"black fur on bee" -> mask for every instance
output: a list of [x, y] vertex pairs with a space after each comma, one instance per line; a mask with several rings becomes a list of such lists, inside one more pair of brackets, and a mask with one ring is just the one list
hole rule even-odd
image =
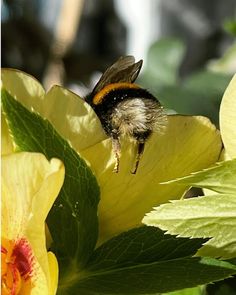
[[156, 98], [146, 90], [133, 83], [137, 77], [142, 65], [142, 61], [135, 63], [134, 58], [131, 56], [122, 57], [109, 68], [106, 71], [98, 82], [91, 94], [86, 97], [86, 101], [90, 104], [99, 118], [104, 129], [107, 135], [111, 137], [113, 146], [113, 150], [116, 158], [116, 163], [114, 168], [114, 172], [119, 172], [119, 162], [121, 151], [120, 138], [123, 136], [127, 136], [137, 142], [137, 153], [135, 166], [132, 172], [134, 175], [137, 171], [140, 159], [140, 158], [144, 150], [145, 142], [149, 138], [153, 131], [157, 131], [161, 128], [166, 125], [166, 116], [164, 115], [162, 107]]

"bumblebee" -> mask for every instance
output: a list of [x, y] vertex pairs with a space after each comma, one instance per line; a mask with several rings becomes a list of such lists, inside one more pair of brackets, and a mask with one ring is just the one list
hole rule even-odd
[[140, 159], [144, 151], [145, 143], [153, 132], [160, 130], [161, 127], [166, 125], [166, 116], [161, 105], [157, 99], [146, 90], [134, 83], [140, 72], [142, 65], [142, 60], [135, 62], [134, 56], [125, 56], [120, 58], [104, 72], [100, 79], [95, 86], [93, 90], [85, 99], [92, 107], [99, 118], [106, 133], [112, 140], [112, 146], [116, 161], [113, 172], [118, 173], [121, 153], [121, 145], [120, 141], [121, 137], [126, 136], [135, 141], [137, 145], [137, 152], [135, 164], [131, 173], [136, 174]]

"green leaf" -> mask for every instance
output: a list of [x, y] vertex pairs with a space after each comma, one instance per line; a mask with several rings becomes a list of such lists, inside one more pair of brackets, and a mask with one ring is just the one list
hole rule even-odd
[[165, 38], [167, 39], [162, 39], [153, 44], [149, 50], [148, 54], [147, 61], [144, 73], [141, 78], [141, 81], [144, 80], [149, 84], [151, 81], [155, 81], [155, 84], [160, 86], [169, 85], [173, 85], [177, 83], [178, 77], [178, 71], [184, 55], [185, 49], [185, 45], [180, 40], [171, 38]]
[[235, 37], [236, 37], [236, 23], [235, 19], [228, 19], [224, 22], [223, 26], [224, 30], [229, 34], [230, 34]]
[[[200, 96], [201, 95], [205, 97], [208, 97], [209, 103], [220, 103], [220, 101], [224, 92], [224, 91], [229, 83], [232, 76], [233, 75], [229, 75], [221, 73], [216, 73], [209, 71], [203, 70], [201, 71], [193, 74], [188, 78], [184, 80], [183, 84], [184, 88], [189, 89], [189, 90], [198, 92]], [[200, 105], [203, 102], [201, 101]]]
[[212, 167], [196, 173], [192, 173], [191, 175], [175, 180], [167, 182], [165, 183], [172, 183], [179, 184], [184, 186], [189, 185], [202, 188], [207, 188], [212, 190], [216, 192], [228, 194], [232, 193], [232, 194], [236, 195], [236, 159], [228, 161], [222, 162], [217, 163], [216, 166]]
[[198, 255], [215, 257], [219, 257], [227, 259], [236, 257], [236, 171], [236, 159], [229, 161], [220, 163], [216, 166], [180, 179], [172, 181], [181, 185], [191, 185], [197, 187], [203, 187], [221, 193], [202, 197], [177, 201], [171, 201], [171, 203], [165, 204], [158, 207], [153, 211], [147, 214], [142, 221], [147, 225], [156, 226], [164, 230], [171, 234], [178, 235], [182, 237], [207, 237], [212, 238], [205, 246], [198, 251]]
[[96, 271], [101, 269], [106, 270], [128, 266], [151, 263], [158, 261], [165, 261], [183, 257], [188, 257], [194, 255], [196, 252], [207, 239], [190, 239], [182, 238], [178, 239], [170, 235], [167, 235], [162, 231], [154, 227], [149, 227], [143, 226], [123, 233], [105, 243], [97, 249], [95, 251], [88, 264], [88, 270]]
[[85, 265], [93, 250], [97, 240], [98, 229], [97, 208], [99, 200], [99, 189], [95, 178], [85, 163], [63, 138], [58, 134], [49, 122], [41, 117], [37, 114], [28, 110], [24, 107], [7, 92], [3, 88], [2, 93], [2, 106], [15, 143], [20, 151], [38, 152], [42, 153], [49, 159], [54, 157], [63, 160], [65, 167], [65, 180], [61, 191], [56, 201], [49, 214], [47, 221], [53, 240], [52, 249], [56, 254], [60, 264], [60, 273], [62, 277], [63, 269], [67, 271], [69, 267], [81, 268]]
[[165, 295], [204, 295], [205, 293], [205, 289], [204, 291], [205, 286], [197, 286], [199, 287], [190, 288], [181, 290], [168, 293], [165, 293]]
[[[222, 95], [218, 94], [214, 101], [210, 98], [208, 94], [203, 94], [199, 91], [195, 89], [187, 88], [181, 85], [163, 87], [160, 92], [157, 93], [157, 96], [165, 108], [171, 109], [179, 114], [192, 115], [197, 115], [202, 114], [200, 115], [206, 116], [216, 123], [218, 122], [218, 113], [220, 101]], [[223, 94], [223, 89], [222, 92]]]
[[58, 290], [59, 294], [145, 294], [149, 294], [161, 292], [167, 292], [180, 289], [193, 287], [202, 284], [225, 278], [236, 272], [236, 267], [229, 263], [209, 258], [193, 258], [191, 257], [201, 245], [204, 240], [200, 239], [193, 239], [177, 238], [165, 234], [157, 228], [151, 227], [140, 227], [121, 234], [107, 242], [95, 250], [94, 254], [89, 261], [87, 266], [82, 273], [76, 275], [75, 273], [68, 274], [68, 280], [62, 285], [60, 285]]
[[227, 86], [232, 76], [220, 73], [215, 73], [208, 71], [202, 71], [193, 74], [179, 84], [167, 86], [164, 87], [160, 90], [156, 89], [155, 93], [165, 107], [171, 109], [175, 110], [178, 114], [197, 115], [203, 115], [209, 117], [213, 122], [218, 123], [219, 117], [219, 111], [221, 99], [225, 89]]
[[231, 258], [236, 256], [236, 195], [225, 195], [214, 195], [196, 198], [177, 201], [171, 201], [171, 203], [162, 205], [158, 207], [153, 211], [144, 217], [143, 222], [148, 225], [155, 226], [167, 231], [169, 234], [178, 235], [182, 237], [191, 237], [195, 238], [206, 237], [213, 237], [198, 253], [199, 255], [215, 257]]

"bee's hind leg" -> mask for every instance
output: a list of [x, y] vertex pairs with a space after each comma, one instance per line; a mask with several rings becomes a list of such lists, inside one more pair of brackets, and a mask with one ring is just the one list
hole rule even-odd
[[144, 151], [145, 144], [145, 140], [144, 142], [138, 142], [137, 152], [136, 157], [134, 169], [130, 172], [133, 174], [136, 174], [139, 164], [141, 157]]
[[139, 164], [141, 158], [144, 151], [145, 143], [148, 137], [149, 137], [151, 133], [149, 130], [145, 132], [140, 134], [135, 134], [135, 138], [137, 142], [137, 151], [135, 163], [134, 169], [130, 172], [133, 174], [136, 174]]
[[120, 160], [121, 152], [121, 147], [119, 137], [117, 134], [113, 134], [112, 139], [112, 146], [113, 152], [115, 156], [115, 161], [116, 159], [115, 165], [113, 171], [114, 173], [118, 173], [119, 171]]

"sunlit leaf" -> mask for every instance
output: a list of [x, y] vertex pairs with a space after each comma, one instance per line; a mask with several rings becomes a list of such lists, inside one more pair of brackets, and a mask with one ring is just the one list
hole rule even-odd
[[236, 159], [217, 163], [216, 165], [210, 168], [204, 170], [176, 180], [171, 181], [168, 183], [173, 183], [185, 185], [191, 185], [197, 187], [210, 189], [216, 192], [228, 194], [236, 194]]
[[184, 237], [213, 237], [198, 253], [199, 255], [215, 257], [230, 258], [236, 257], [236, 184], [236, 160], [232, 160], [220, 164], [203, 172], [199, 172], [191, 176], [180, 179], [174, 182], [183, 185], [187, 184], [198, 187], [203, 187], [220, 193], [197, 198], [175, 201], [171, 201], [171, 203], [161, 205], [151, 212], [147, 214], [143, 221], [146, 225], [156, 226], [164, 230], [171, 234], [178, 235]]

